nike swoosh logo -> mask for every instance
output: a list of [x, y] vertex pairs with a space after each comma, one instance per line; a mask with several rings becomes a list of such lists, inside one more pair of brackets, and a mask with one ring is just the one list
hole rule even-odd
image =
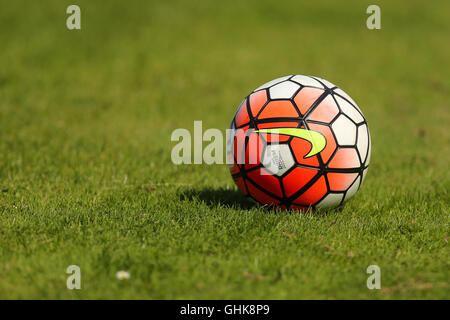
[[324, 136], [320, 133], [315, 131], [299, 128], [272, 128], [270, 129], [265, 129], [255, 130], [255, 132], [274, 134], [285, 135], [297, 137], [306, 140], [311, 143], [311, 148], [308, 154], [303, 157], [308, 158], [317, 154], [321, 152], [325, 148], [326, 144], [326, 140]]

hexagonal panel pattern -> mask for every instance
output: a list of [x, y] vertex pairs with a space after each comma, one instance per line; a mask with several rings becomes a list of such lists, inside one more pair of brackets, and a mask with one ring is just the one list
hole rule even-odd
[[247, 99], [244, 99], [244, 100], [240, 105], [236, 114], [235, 117], [236, 126], [239, 127], [243, 125], [244, 125], [250, 121], [249, 115], [247, 111], [247, 105], [246, 107]]
[[353, 146], [356, 142], [356, 127], [354, 123], [350, 119], [343, 115], [340, 115], [332, 124], [332, 129], [336, 137], [337, 141], [340, 146]]
[[275, 175], [281, 176], [293, 166], [295, 162], [288, 145], [284, 144], [275, 144], [267, 146], [263, 155], [263, 164], [266, 169]]
[[299, 85], [293, 82], [289, 81], [285, 81], [271, 87], [269, 90], [270, 98], [273, 99], [290, 99], [300, 87]]
[[[240, 191], [262, 204], [305, 211], [309, 208], [327, 208], [336, 206], [350, 199], [358, 190], [366, 177], [368, 165], [370, 161], [371, 146], [370, 133], [364, 115], [351, 97], [332, 83], [322, 78], [300, 75], [281, 77], [266, 83], [255, 90], [247, 97], [238, 109], [232, 122], [232, 126], [240, 130], [227, 139], [227, 159], [233, 179]], [[321, 133], [326, 139], [326, 145], [315, 155], [305, 158], [311, 148], [312, 142], [295, 136], [271, 134], [251, 131], [271, 128], [296, 128], [312, 130]], [[255, 144], [251, 137], [258, 137], [255, 151], [250, 147]], [[251, 162], [251, 155], [256, 156], [257, 161]]]
[[351, 104], [347, 101], [340, 97], [336, 95], [335, 98], [342, 112], [346, 115], [356, 123], [358, 124], [364, 121], [364, 119], [356, 108]]
[[322, 89], [306, 87], [303, 87], [297, 94], [294, 99], [294, 101], [301, 113], [303, 115], [307, 113], [313, 104], [324, 92]]
[[329, 169], [330, 168], [342, 169], [351, 168], [359, 168], [361, 165], [356, 149], [352, 147], [351, 148], [345, 147], [347, 148], [339, 148], [334, 155], [328, 164]]
[[298, 118], [299, 115], [294, 106], [289, 100], [276, 100], [274, 101], [270, 101], [264, 108], [258, 116], [258, 119], [271, 118], [283, 117]]
[[251, 94], [248, 99], [249, 99], [249, 101], [250, 111], [253, 117], [256, 117], [257, 115], [263, 107], [267, 102], [268, 99], [266, 90], [262, 90]]
[[368, 138], [369, 140], [368, 135], [367, 126], [365, 124], [358, 126], [358, 135], [357, 148], [359, 153], [361, 157], [361, 161], [364, 163], [366, 159], [366, 157], [368, 153], [368, 142], [369, 144]]
[[339, 110], [334, 100], [331, 95], [329, 95], [319, 103], [315, 109], [313, 109], [311, 113], [308, 117], [308, 120], [320, 121], [321, 122], [328, 123], [332, 121], [338, 114]]
[[286, 196], [289, 197], [306, 185], [308, 183], [319, 173], [319, 169], [314, 169], [299, 167], [295, 167], [292, 171], [287, 174], [283, 179], [283, 185]]
[[321, 176], [318, 180], [299, 197], [294, 200], [293, 201], [294, 204], [305, 205], [309, 205], [317, 203], [321, 198], [325, 196], [327, 192], [328, 192], [326, 183], [325, 178], [324, 176]]

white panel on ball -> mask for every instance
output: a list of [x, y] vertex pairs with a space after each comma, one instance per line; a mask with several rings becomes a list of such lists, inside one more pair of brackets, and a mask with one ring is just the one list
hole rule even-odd
[[358, 127], [358, 135], [357, 148], [359, 153], [361, 157], [363, 164], [365, 160], [368, 152], [368, 134], [367, 127], [365, 124]]
[[345, 200], [346, 201], [352, 197], [357, 191], [359, 187], [361, 179], [359, 176], [356, 179], [347, 191], [346, 193]]
[[343, 195], [342, 193], [336, 194], [338, 193], [330, 193], [321, 200], [316, 206], [316, 208], [325, 208], [334, 207], [338, 205], [341, 201], [343, 197]]
[[336, 137], [338, 144], [342, 146], [350, 146], [355, 145], [356, 141], [356, 127], [354, 123], [350, 119], [343, 115], [341, 115], [332, 123], [332, 129]]
[[295, 164], [294, 159], [290, 150], [289, 146], [285, 144], [275, 144], [273, 145], [268, 145], [265, 149], [263, 156], [263, 163], [264, 167], [272, 173], [276, 175], [281, 176], [287, 171]]
[[293, 82], [289, 81], [285, 81], [271, 87], [269, 90], [271, 100], [272, 99], [290, 99], [300, 87], [299, 85]]
[[364, 121], [364, 119], [361, 115], [358, 110], [354, 109], [356, 108], [351, 104], [342, 98], [338, 96], [335, 96], [335, 97], [340, 108], [343, 113], [345, 114], [356, 123], [358, 124]]

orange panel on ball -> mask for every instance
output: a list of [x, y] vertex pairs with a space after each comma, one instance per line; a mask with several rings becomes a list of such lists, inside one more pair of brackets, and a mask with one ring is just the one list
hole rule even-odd
[[272, 118], [283, 117], [287, 117], [298, 118], [299, 116], [298, 112], [295, 109], [295, 108], [291, 102], [287, 100], [276, 100], [278, 101], [273, 101], [269, 102], [258, 117], [260, 119]]
[[240, 165], [245, 163], [245, 159], [244, 158], [245, 154], [244, 152], [244, 148], [248, 126], [246, 128], [238, 129], [235, 132], [233, 143], [233, 152], [235, 159], [236, 163]]
[[305, 168], [297, 167], [283, 178], [283, 185], [286, 196], [289, 197], [293, 194], [299, 190], [311, 180], [318, 172], [318, 170]]
[[354, 148], [340, 148], [333, 157], [328, 165], [329, 168], [358, 168], [360, 165], [358, 154]]
[[299, 109], [302, 115], [304, 115], [315, 101], [324, 93], [324, 91], [320, 89], [312, 88], [302, 88], [296, 96], [295, 95], [294, 101]]
[[321, 122], [329, 123], [338, 115], [339, 111], [339, 110], [334, 100], [331, 95], [328, 95], [325, 99], [320, 102], [318, 106], [314, 109], [308, 117], [308, 120], [320, 121]]
[[282, 197], [282, 193], [280, 185], [279, 180], [266, 170], [261, 168], [262, 169], [257, 169], [252, 171], [248, 173], [249, 178], [257, 184], [262, 187], [269, 192], [279, 197]]
[[280, 201], [268, 195], [262, 191], [258, 189], [249, 181], [247, 181], [247, 184], [250, 195], [257, 201], [263, 204], [268, 205], [275, 205], [280, 203]]
[[250, 119], [247, 110], [247, 104], [246, 106], [247, 100], [245, 99], [243, 103], [240, 106], [235, 116], [235, 119], [236, 127], [239, 127], [245, 124], [249, 123]]
[[306, 205], [306, 206], [315, 204], [316, 203], [327, 193], [327, 188], [325, 178], [324, 176], [321, 176], [318, 180], [299, 197], [293, 201], [295, 204]]
[[256, 133], [254, 132], [249, 134], [248, 142], [246, 148], [245, 169], [247, 170], [254, 167], [259, 165], [261, 162], [262, 154], [264, 147], [264, 143], [260, 136]]
[[262, 90], [251, 94], [249, 98], [250, 107], [253, 117], [257, 117], [256, 116], [267, 101], [267, 94], [266, 90]]
[[327, 177], [330, 187], [331, 191], [344, 191], [348, 189], [354, 181], [358, 175], [358, 173], [327, 173]]

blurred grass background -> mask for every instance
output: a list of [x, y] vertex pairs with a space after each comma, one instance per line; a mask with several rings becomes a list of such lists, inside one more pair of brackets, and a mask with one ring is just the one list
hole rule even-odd
[[[449, 2], [397, 1], [342, 1], [166, 1], [80, 1], [82, 30], [66, 29], [66, 9], [71, 1], [0, 1], [0, 224], [0, 298], [256, 298], [290, 299], [313, 298], [449, 298], [448, 224], [450, 85]], [[203, 120], [203, 128], [227, 128], [239, 103], [252, 89], [274, 78], [289, 74], [307, 74], [322, 77], [340, 86], [358, 102], [368, 120], [373, 144], [370, 173], [359, 193], [345, 207], [326, 213], [303, 215], [280, 212], [276, 214], [250, 205], [236, 192], [226, 166], [174, 166], [170, 160], [170, 133], [177, 127], [192, 129], [194, 120]], [[82, 291], [67, 291], [65, 269], [73, 263], [82, 267]], [[381, 265], [383, 290], [367, 291], [365, 270], [369, 264]], [[371, 4], [380, 5], [382, 30], [366, 29], [366, 7]], [[129, 270], [132, 279], [120, 282], [114, 277], [118, 270]]]

